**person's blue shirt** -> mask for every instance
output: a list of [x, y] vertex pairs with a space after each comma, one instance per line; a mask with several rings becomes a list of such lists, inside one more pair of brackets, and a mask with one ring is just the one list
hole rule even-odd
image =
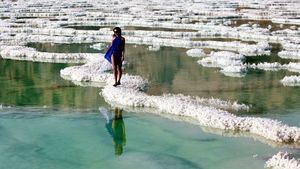
[[116, 37], [113, 41], [111, 46], [106, 53], [104, 57], [105, 57], [105, 59], [109, 61], [111, 64], [111, 57], [113, 53], [117, 58], [115, 59], [121, 59], [122, 53], [122, 46], [121, 48], [122, 44], [121, 44], [122, 42], [121, 37]]

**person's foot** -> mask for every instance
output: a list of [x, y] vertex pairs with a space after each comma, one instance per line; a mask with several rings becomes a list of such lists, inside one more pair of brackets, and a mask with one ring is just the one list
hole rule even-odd
[[115, 84], [120, 85], [121, 85], [120, 81], [119, 81]]
[[112, 85], [115, 87], [119, 84], [116, 82], [116, 83]]

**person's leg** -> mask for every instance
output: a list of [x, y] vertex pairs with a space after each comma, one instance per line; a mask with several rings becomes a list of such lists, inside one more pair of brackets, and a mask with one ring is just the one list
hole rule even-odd
[[118, 75], [117, 69], [117, 65], [116, 60], [114, 56], [114, 55], [111, 56], [112, 66], [113, 72], [115, 81], [114, 86], [118, 85], [117, 84], [117, 73]]
[[118, 72], [117, 83], [118, 85], [122, 84], [120, 82], [122, 75], [122, 62], [123, 61], [119, 60], [117, 67]]

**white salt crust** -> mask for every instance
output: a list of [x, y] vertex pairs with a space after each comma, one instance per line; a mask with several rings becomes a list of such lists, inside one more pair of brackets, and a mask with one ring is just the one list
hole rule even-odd
[[[283, 65], [277, 62], [273, 62], [275, 63], [261, 63], [249, 65], [247, 65], [247, 67], [256, 69], [260, 69], [272, 71], [277, 71], [283, 69], [285, 69], [293, 72], [300, 73], [300, 63], [296, 62], [291, 62], [287, 64], [283, 64]], [[279, 81], [285, 86], [300, 86], [300, 76], [298, 75], [295, 75], [291, 76], [286, 76], [281, 80]]]
[[149, 107], [157, 109], [161, 112], [181, 116], [191, 117], [198, 120], [199, 125], [227, 130], [242, 131], [253, 133], [274, 141], [288, 143], [300, 143], [300, 129], [296, 127], [290, 127], [278, 121], [264, 118], [244, 117], [238, 117], [232, 114], [231, 114], [222, 107], [216, 106], [216, 104], [208, 104], [199, 100], [197, 97], [193, 98], [188, 96], [178, 95], [150, 96], [140, 91], [138, 91], [121, 86], [116, 88], [111, 86], [105, 86], [102, 91], [102, 95], [107, 102], [111, 102], [126, 106], [141, 107]]
[[26, 47], [22, 46], [1, 46], [0, 49], [0, 53], [1, 57], [6, 59], [23, 60], [32, 61], [43, 62], [64, 63], [85, 63], [89, 61], [98, 60], [100, 60], [104, 56], [99, 54], [85, 53], [57, 53], [41, 52], [37, 51], [33, 48]]
[[206, 56], [206, 55], [202, 49], [191, 49], [186, 52], [188, 56], [195, 57], [202, 57]]
[[300, 50], [298, 51], [280, 51], [278, 54], [279, 57], [286, 59], [295, 59], [299, 60], [300, 58]]
[[295, 75], [293, 76], [285, 76], [280, 82], [285, 86], [300, 86], [300, 77], [299, 75]]
[[300, 169], [300, 159], [296, 159], [290, 154], [286, 152], [278, 152], [278, 153], [268, 160], [265, 165], [266, 168], [279, 169]]
[[[222, 1], [222, 5], [218, 5], [219, 8], [215, 8], [216, 4], [220, 4], [218, 0], [170, 1], [166, 2], [159, 0], [149, 1], [139, 0], [127, 1], [119, 0], [115, 5], [111, 5], [111, 1], [105, 0], [98, 1], [94, 0], [68, 0], [60, 4], [55, 1], [35, 0], [20, 0], [16, 2], [6, 1], [0, 3], [0, 17], [5, 18], [0, 20], [0, 45], [23, 46], [30, 42], [80, 43], [111, 42], [111, 29], [101, 29], [97, 31], [68, 29], [63, 27], [75, 25], [80, 26], [97, 26], [112, 27], [116, 25], [122, 26], [128, 26], [162, 28], [191, 30], [195, 32], [175, 31], [160, 31], [124, 30], [127, 43], [151, 45], [148, 50], [157, 50], [161, 46], [168, 46], [190, 48], [208, 48], [233, 51], [243, 55], [258, 55], [271, 54], [266, 43], [280, 43], [285, 51], [279, 52], [281, 57], [297, 59], [300, 47], [299, 10], [299, 2], [295, 0], [283, 0], [279, 2], [277, 0], [259, 1], [248, 0], [242, 1], [238, 0]], [[250, 22], [237, 27], [231, 26], [237, 22], [227, 18], [257, 20], [268, 20], [274, 23], [281, 23], [282, 30], [270, 31], [274, 25], [263, 28]], [[56, 57], [56, 54], [37, 54], [43, 56], [38, 59], [29, 58], [26, 51], [25, 59], [39, 61], [46, 61], [53, 62], [53, 58], [65, 58], [61, 62], [69, 62], [69, 57], [75, 62], [87, 62], [81, 56], [62, 56]], [[65, 70], [66, 77], [85, 81], [110, 79], [108, 74], [96, 78], [89, 76], [89, 72], [95, 72], [91, 62], [88, 70], [82, 75], [78, 69], [77, 76]], [[156, 96], [155, 102], [154, 106], [165, 112], [176, 114], [179, 110], [172, 111], [168, 106], [161, 106], [160, 100], [167, 100], [168, 104], [173, 106], [172, 96]], [[222, 72], [226, 75], [233, 74], [239, 76], [244, 70], [243, 65], [225, 65], [220, 63]], [[292, 64], [287, 66], [275, 64], [267, 64], [261, 63], [257, 68], [273, 70], [286, 69], [297, 72], [299, 71], [298, 66]], [[257, 43], [253, 45], [239, 42], [194, 41], [193, 38], [230, 38], [243, 41], [253, 41]], [[240, 118], [235, 116], [227, 116], [227, 111], [212, 106], [211, 110], [209, 106], [208, 110], [217, 113], [225, 111], [225, 115], [215, 121], [225, 121], [228, 117], [227, 123], [231, 123]], [[10, 59], [21, 59], [21, 54], [14, 51], [5, 56], [14, 56]], [[136, 77], [142, 84], [132, 86], [134, 92], [143, 88], [144, 81]], [[144, 98], [152, 100], [155, 96], [146, 95], [138, 105], [143, 103]], [[173, 96], [184, 100], [175, 102], [190, 102], [183, 96]], [[125, 87], [126, 77], [130, 81], [132, 76], [124, 75], [124, 82], [121, 87]], [[283, 29], [284, 24], [294, 24], [288, 29]], [[290, 161], [287, 161], [284, 168], [290, 169]], [[200, 124], [205, 123], [190, 113]], [[69, 69], [74, 71], [76, 75], [77, 69]], [[280, 162], [280, 158], [278, 158], [275, 162]], [[242, 125], [249, 124], [244, 121]], [[100, 65], [99, 71], [103, 72]], [[298, 79], [298, 75], [292, 79]], [[257, 126], [254, 122], [251, 126]], [[117, 13], [111, 11], [119, 11]]]
[[242, 104], [232, 103], [215, 99], [206, 99], [195, 97], [180, 95], [175, 95], [171, 94], [160, 96], [150, 96], [143, 92], [147, 86], [147, 81], [139, 76], [124, 75], [120, 86], [116, 87], [112, 86], [113, 82], [112, 75], [108, 73], [100, 73], [100, 62], [95, 62], [93, 63], [88, 63], [84, 65], [71, 67], [61, 70], [61, 75], [75, 81], [89, 81], [106, 83], [101, 93], [104, 98], [107, 102], [125, 106], [138, 107], [146, 107], [155, 109], [161, 113], [166, 113], [174, 115], [189, 117], [197, 120], [199, 125], [227, 130], [242, 131], [249, 132], [277, 142], [290, 143], [300, 143], [300, 129], [296, 127], [290, 127], [278, 121], [264, 118], [244, 117], [239, 117], [227, 112], [233, 110], [237, 111], [242, 110], [249, 110], [248, 106]]
[[238, 77], [242, 75], [242, 73], [246, 72], [246, 67], [243, 63], [244, 56], [240, 54], [232, 53], [234, 52], [225, 51], [221, 51], [219, 52], [211, 52], [208, 57], [198, 60], [198, 63], [206, 67], [217, 67], [221, 68], [221, 72], [226, 75], [229, 76], [234, 76]]

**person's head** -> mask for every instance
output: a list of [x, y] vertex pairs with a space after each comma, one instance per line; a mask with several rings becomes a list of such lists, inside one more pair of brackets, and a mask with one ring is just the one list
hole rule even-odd
[[121, 28], [119, 27], [115, 27], [113, 30], [114, 34], [117, 36], [121, 36]]

